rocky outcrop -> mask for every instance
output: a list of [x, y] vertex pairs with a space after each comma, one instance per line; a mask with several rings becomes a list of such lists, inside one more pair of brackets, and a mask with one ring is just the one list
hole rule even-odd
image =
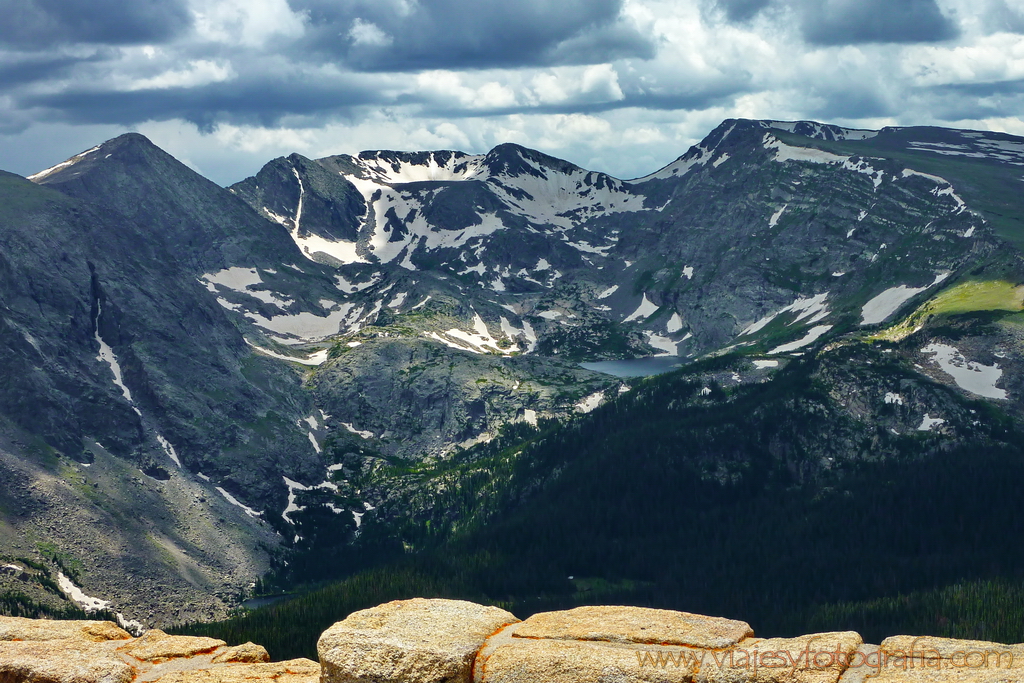
[[596, 641], [627, 644], [652, 644], [675, 645], [716, 649], [726, 648], [754, 634], [749, 625], [743, 622], [660, 609], [608, 606], [584, 606], [563, 612], [540, 613], [529, 618], [516, 630], [515, 635], [520, 638]]
[[471, 683], [474, 659], [487, 638], [507, 625], [519, 621], [510, 613], [494, 607], [486, 607], [465, 601], [413, 599], [387, 603], [378, 607], [356, 612], [327, 630], [318, 641], [318, 651], [323, 667], [323, 683], [361, 683], [369, 681], [401, 681], [405, 683]]
[[1008, 646], [999, 644], [904, 636], [889, 638], [880, 646], [865, 645], [856, 632], [819, 633], [790, 638], [759, 639], [745, 622], [658, 609], [606, 606], [537, 614], [521, 622], [507, 612], [459, 601], [419, 599], [393, 602], [355, 613], [323, 634], [318, 648], [323, 670], [322, 683], [579, 683], [590, 681], [625, 683], [859, 683], [876, 680], [888, 682], [1018, 681], [1024, 673], [1024, 645]]
[[271, 663], [264, 647], [250, 643], [228, 648], [224, 641], [209, 638], [169, 635], [155, 628], [136, 638], [108, 621], [55, 621], [0, 617], [0, 683], [182, 683], [198, 681], [205, 683], [265, 682], [290, 683], [314, 683], [319, 680], [320, 666], [314, 661], [301, 659]]
[[266, 649], [251, 643], [230, 647], [212, 638], [173, 636], [154, 629], [137, 638], [109, 623], [91, 621], [61, 622], [0, 617], [0, 683], [461, 683], [832, 683], [1006, 683], [1024, 680], [1024, 646], [931, 637], [893, 636], [878, 645], [867, 645], [856, 632], [817, 633], [790, 638], [759, 639], [745, 622], [668, 610], [617, 606], [592, 606], [534, 615], [522, 622], [503, 609], [456, 600], [415, 598], [388, 603], [353, 613], [324, 632], [318, 643], [319, 663], [303, 659], [270, 663]]
[[0, 641], [31, 641], [72, 640], [98, 642], [130, 639], [132, 635], [111, 622], [105, 621], [54, 621], [12, 617], [1, 617], [0, 622]]

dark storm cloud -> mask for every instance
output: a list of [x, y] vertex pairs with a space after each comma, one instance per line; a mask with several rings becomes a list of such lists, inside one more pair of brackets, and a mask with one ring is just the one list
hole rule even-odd
[[38, 54], [0, 59], [0, 89], [38, 81], [42, 81], [66, 77], [74, 67], [85, 62], [96, 61], [102, 58], [99, 53], [91, 57], [49, 56]]
[[837, 119], [861, 119], [882, 118], [895, 115], [898, 111], [877, 92], [864, 88], [847, 87], [848, 88], [825, 91], [819, 89], [810, 91], [824, 103], [808, 109], [807, 115], [817, 120], [826, 121]]
[[1014, 95], [1024, 93], [1024, 79], [1000, 81], [944, 85], [934, 87], [933, 91], [939, 93], [946, 94], [965, 99], [978, 98], [990, 98], [1005, 95]]
[[41, 112], [47, 120], [81, 124], [87, 123], [131, 125], [148, 120], [184, 119], [207, 131], [222, 121], [238, 124], [277, 125], [285, 116], [345, 116], [353, 107], [385, 103], [379, 93], [369, 88], [356, 86], [328, 87], [314, 82], [286, 81], [237, 80], [200, 86], [126, 92], [94, 91], [74, 91], [26, 97], [18, 102], [21, 107]]
[[[767, 9], [789, 10], [796, 15], [804, 39], [811, 44], [829, 46], [874, 43], [911, 43], [936, 42], [955, 38], [960, 34], [957, 26], [941, 12], [934, 0], [716, 0], [715, 5], [731, 23], [744, 23]], [[1016, 13], [1003, 5], [1002, 21], [1012, 23]]]
[[291, 0], [292, 8], [308, 12], [310, 23], [310, 47], [343, 61], [352, 68], [367, 71], [412, 71], [437, 68], [454, 69], [597, 63], [628, 57], [651, 58], [656, 53], [653, 42], [621, 19], [622, 0], [427, 0], [418, 3], [321, 0]]
[[40, 48], [79, 43], [93, 43], [119, 45], [162, 42], [180, 33], [190, 25], [190, 15], [183, 0], [44, 0], [0, 0], [0, 44], [22, 48]]
[[982, 83], [947, 85], [932, 88], [928, 93], [929, 110], [939, 119], [949, 121], [985, 119], [991, 117], [1019, 117], [1019, 112], [1024, 111], [1024, 79], [994, 83]]
[[941, 13], [934, 0], [841, 0], [823, 3], [814, 0], [804, 3], [801, 28], [805, 39], [812, 43], [822, 45], [838, 45], [872, 43], [913, 43], [942, 41], [957, 37], [959, 33], [957, 27]]
[[738, 23], [748, 21], [758, 14], [770, 4], [771, 0], [718, 0], [717, 5], [724, 12], [726, 17], [729, 21]]

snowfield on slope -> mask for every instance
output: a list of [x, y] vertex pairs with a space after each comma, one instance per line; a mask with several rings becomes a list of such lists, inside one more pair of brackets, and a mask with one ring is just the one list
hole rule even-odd
[[862, 307], [862, 316], [861, 325], [877, 324], [884, 321], [898, 310], [905, 303], [916, 295], [940, 283], [950, 276], [949, 272], [936, 275], [932, 283], [918, 288], [909, 287], [905, 284], [890, 288], [875, 296]]
[[932, 343], [921, 349], [922, 353], [933, 355], [932, 361], [938, 365], [945, 373], [952, 377], [959, 387], [974, 394], [988, 398], [1001, 399], [1008, 398], [1007, 392], [995, 386], [1003, 373], [997, 364], [989, 366], [967, 360], [957, 348], [949, 345], [938, 343]]

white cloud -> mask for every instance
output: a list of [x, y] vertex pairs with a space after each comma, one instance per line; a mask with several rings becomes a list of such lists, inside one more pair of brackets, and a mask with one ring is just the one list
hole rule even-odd
[[980, 37], [968, 44], [951, 47], [924, 46], [906, 49], [901, 65], [903, 73], [916, 85], [923, 86], [1014, 80], [1024, 78], [1024, 36], [1008, 33], [999, 33]]
[[[866, 43], [852, 46], [808, 46], [796, 15], [778, 4], [745, 23], [732, 24], [706, 9], [708, 0], [623, 0], [622, 20], [653, 39], [659, 48], [653, 59], [595, 57], [595, 63], [555, 66], [520, 64], [510, 68], [473, 68], [367, 73], [353, 71], [339, 58], [325, 58], [308, 49], [302, 39], [314, 37], [314, 22], [283, 0], [192, 0], [193, 32], [161, 44], [98, 50], [95, 46], [55, 47], [45, 55], [82, 61], [46, 80], [4, 86], [0, 94], [0, 167], [27, 174], [56, 163], [126, 129], [122, 126], [40, 123], [47, 110], [37, 102], [79, 88], [101, 99], [105, 91], [176, 98], [178, 91], [232, 81], [232, 92], [245, 86], [268, 95], [228, 100], [226, 115], [216, 110], [205, 135], [180, 118], [194, 115], [187, 106], [166, 114], [167, 121], [141, 121], [134, 127], [224, 184], [254, 173], [269, 158], [294, 151], [311, 156], [379, 148], [402, 149], [452, 148], [479, 154], [504, 141], [517, 142], [620, 177], [643, 176], [674, 160], [726, 118], [823, 119], [846, 126], [876, 128], [886, 125], [954, 125], [1024, 134], [1023, 97], [1012, 90], [990, 97], [960, 94], [955, 86], [1024, 80], [1024, 36], [1012, 32], [1016, 16], [1024, 23], [1024, 0], [938, 0], [943, 13], [958, 23], [960, 36], [940, 43], [915, 45]], [[387, 16], [416, 19], [423, 10], [415, 0], [349, 1], [335, 4], [350, 8], [334, 39], [346, 49], [376, 53], [395, 48], [396, 25]], [[19, 60], [37, 58], [30, 54], [2, 52], [0, 60], [20, 74]], [[74, 121], [76, 110], [68, 104], [48, 111]], [[154, 116], [152, 107], [140, 107], [143, 120]], [[348, 96], [356, 91], [370, 94], [363, 99]], [[119, 116], [88, 121], [124, 120]]]
[[587, 67], [583, 72], [581, 83], [581, 92], [599, 101], [614, 101], [624, 99], [624, 95], [620, 87], [616, 70], [611, 64], [602, 64]]
[[237, 76], [230, 63], [201, 60], [189, 62], [188, 69], [169, 70], [153, 77], [134, 80], [129, 83], [126, 89], [131, 91], [185, 87], [193, 87], [231, 80]]
[[393, 43], [393, 38], [382, 30], [375, 24], [357, 17], [353, 22], [351, 29], [349, 31], [348, 36], [354, 45], [365, 45], [377, 47], [383, 47]]
[[213, 42], [251, 47], [262, 47], [272, 38], [297, 38], [304, 33], [306, 16], [292, 11], [286, 0], [194, 0], [192, 6], [195, 32], [201, 39]]
[[495, 80], [467, 85], [465, 80], [480, 80], [481, 76], [472, 74], [464, 75], [444, 70], [421, 72], [416, 78], [416, 92], [447, 107], [454, 103], [471, 110], [499, 109], [514, 106], [517, 102], [516, 95], [510, 87]]

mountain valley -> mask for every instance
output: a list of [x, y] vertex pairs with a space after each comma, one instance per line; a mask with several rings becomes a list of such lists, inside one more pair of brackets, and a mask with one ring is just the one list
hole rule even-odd
[[[804, 585], [809, 603], [824, 605], [941, 588], [962, 580], [1018, 580], [1019, 551], [999, 545], [1022, 531], [1015, 491], [1024, 443], [1024, 209], [1024, 139], [998, 133], [913, 127], [863, 131], [810, 122], [727, 120], [669, 166], [641, 178], [622, 181], [511, 143], [484, 153], [375, 151], [310, 159], [297, 154], [272, 160], [254, 176], [222, 189], [136, 134], [122, 135], [29, 178], [0, 173], [0, 349], [6, 379], [0, 391], [0, 593], [4, 611], [35, 616], [79, 607], [119, 612], [123, 623], [154, 627], [226, 618], [253, 592], [289, 591], [379, 571], [414, 577], [409, 586], [533, 608], [609, 597], [708, 613], [733, 610], [797, 632], [796, 616], [774, 608]], [[615, 376], [579, 365], [651, 357], [676, 358], [679, 370], [650, 379]], [[786, 536], [812, 530], [859, 541], [827, 547], [820, 562]], [[894, 550], [871, 536], [885, 523], [904, 535], [922, 527], [922, 540]], [[398, 596], [375, 588], [359, 598], [368, 605]], [[963, 529], [945, 551], [927, 549]]]

